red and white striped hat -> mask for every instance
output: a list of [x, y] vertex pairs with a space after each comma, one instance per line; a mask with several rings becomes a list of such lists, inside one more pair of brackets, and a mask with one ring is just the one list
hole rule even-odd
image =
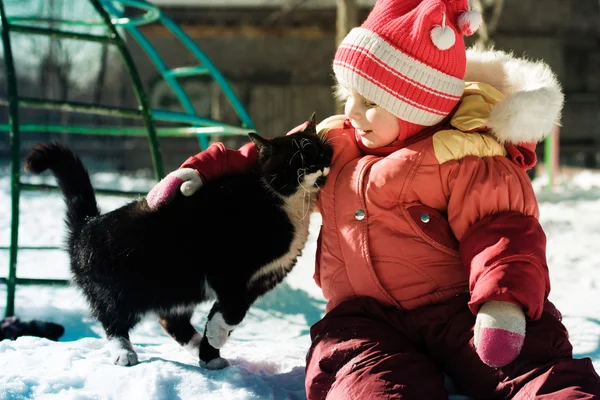
[[365, 22], [360, 27], [352, 29], [339, 46], [335, 55], [333, 69], [339, 84], [347, 89], [354, 89], [363, 96], [389, 111], [400, 119], [404, 138], [426, 126], [432, 126], [442, 121], [456, 106], [464, 90], [464, 77], [466, 65], [466, 52], [462, 35], [472, 35], [481, 23], [480, 12], [469, 11], [468, 0], [378, 0]]

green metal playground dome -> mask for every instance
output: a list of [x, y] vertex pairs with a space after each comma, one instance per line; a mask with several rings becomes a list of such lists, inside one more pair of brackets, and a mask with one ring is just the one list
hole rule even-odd
[[[7, 286], [6, 315], [13, 315], [16, 286], [20, 284], [53, 285], [66, 284], [63, 280], [18, 278], [17, 273], [17, 257], [19, 249], [57, 249], [53, 247], [18, 247], [19, 221], [19, 202], [21, 191], [28, 190], [54, 189], [46, 185], [36, 185], [22, 182], [20, 174], [21, 132], [52, 132], [120, 136], [147, 136], [155, 175], [158, 180], [164, 176], [164, 169], [158, 140], [158, 136], [197, 136], [202, 149], [208, 145], [208, 135], [216, 134], [244, 135], [255, 127], [249, 115], [225, 78], [201, 49], [179, 26], [161, 12], [159, 7], [142, 0], [76, 0], [89, 3], [95, 14], [82, 19], [49, 19], [43, 15], [31, 15], [31, 6], [25, 10], [24, 4], [32, 2], [20, 0], [0, 0], [1, 33], [6, 77], [6, 96], [0, 99], [0, 105], [8, 106], [8, 122], [0, 122], [0, 129], [9, 133], [11, 188], [11, 227], [10, 246], [1, 248], [9, 251], [8, 277], [0, 278]], [[14, 34], [40, 36], [113, 45], [117, 49], [130, 76], [138, 106], [133, 108], [120, 108], [97, 104], [69, 101], [62, 101], [20, 96], [15, 65], [15, 55], [26, 50], [14, 45]], [[197, 115], [191, 100], [177, 79], [200, 75], [211, 78], [229, 101], [241, 122], [240, 127]], [[171, 87], [183, 111], [179, 112], [151, 108], [136, 66], [124, 37], [125, 32], [134, 39], [145, 52], [160, 74], [161, 78]], [[145, 124], [143, 128], [112, 126], [51, 124], [20, 124], [20, 111], [24, 109], [45, 109], [69, 112], [139, 119]], [[197, 63], [193, 65], [170, 69], [139, 28], [148, 24], [162, 24], [182, 43]], [[157, 122], [174, 122], [185, 126], [158, 128]], [[134, 194], [110, 190], [96, 190], [101, 194]], [[138, 10], [134, 13], [126, 13], [125, 8]]]

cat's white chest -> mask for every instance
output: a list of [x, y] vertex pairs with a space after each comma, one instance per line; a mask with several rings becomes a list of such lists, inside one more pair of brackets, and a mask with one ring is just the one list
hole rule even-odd
[[248, 287], [252, 285], [260, 279], [270, 275], [275, 281], [279, 282], [291, 269], [302, 252], [307, 240], [309, 232], [310, 218], [316, 204], [317, 197], [319, 190], [315, 183], [319, 177], [328, 175], [329, 167], [314, 173], [304, 175], [303, 180], [296, 193], [291, 196], [284, 199], [283, 209], [287, 215], [289, 220], [292, 224], [294, 233], [290, 245], [285, 254], [263, 266], [252, 276], [248, 283]]
[[248, 285], [252, 285], [259, 279], [267, 275], [276, 275], [279, 279], [288, 273], [298, 257], [300, 256], [308, 238], [310, 221], [310, 217], [316, 202], [316, 193], [305, 193], [305, 194], [291, 196], [286, 202], [283, 207], [289, 219], [293, 226], [293, 237], [287, 252], [281, 256], [260, 268], [249, 280]]

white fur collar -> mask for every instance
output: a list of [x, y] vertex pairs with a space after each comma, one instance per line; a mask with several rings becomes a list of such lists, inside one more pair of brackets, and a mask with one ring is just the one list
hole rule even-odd
[[487, 122], [487, 126], [501, 143], [518, 143], [537, 142], [551, 134], [559, 123], [564, 99], [560, 84], [548, 65], [542, 62], [533, 62], [528, 60], [515, 58], [512, 54], [494, 50], [482, 51], [470, 48], [467, 52], [467, 64], [465, 81], [471, 81], [487, 83], [499, 90], [505, 96], [503, 100], [493, 107]]

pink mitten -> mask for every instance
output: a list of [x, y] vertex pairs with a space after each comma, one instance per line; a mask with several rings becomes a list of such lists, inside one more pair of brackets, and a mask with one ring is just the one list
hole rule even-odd
[[526, 323], [525, 315], [522, 309], [518, 306], [510, 302], [494, 301], [488, 301], [480, 309], [477, 315], [474, 331], [474, 340], [477, 353], [482, 361], [489, 366], [496, 368], [505, 366], [518, 357], [524, 342]]
[[179, 190], [186, 196], [190, 196], [196, 192], [202, 185], [202, 180], [196, 171], [191, 168], [181, 168], [170, 173], [152, 188], [146, 198], [148, 204], [150, 208], [155, 209], [161, 205], [171, 200]]

